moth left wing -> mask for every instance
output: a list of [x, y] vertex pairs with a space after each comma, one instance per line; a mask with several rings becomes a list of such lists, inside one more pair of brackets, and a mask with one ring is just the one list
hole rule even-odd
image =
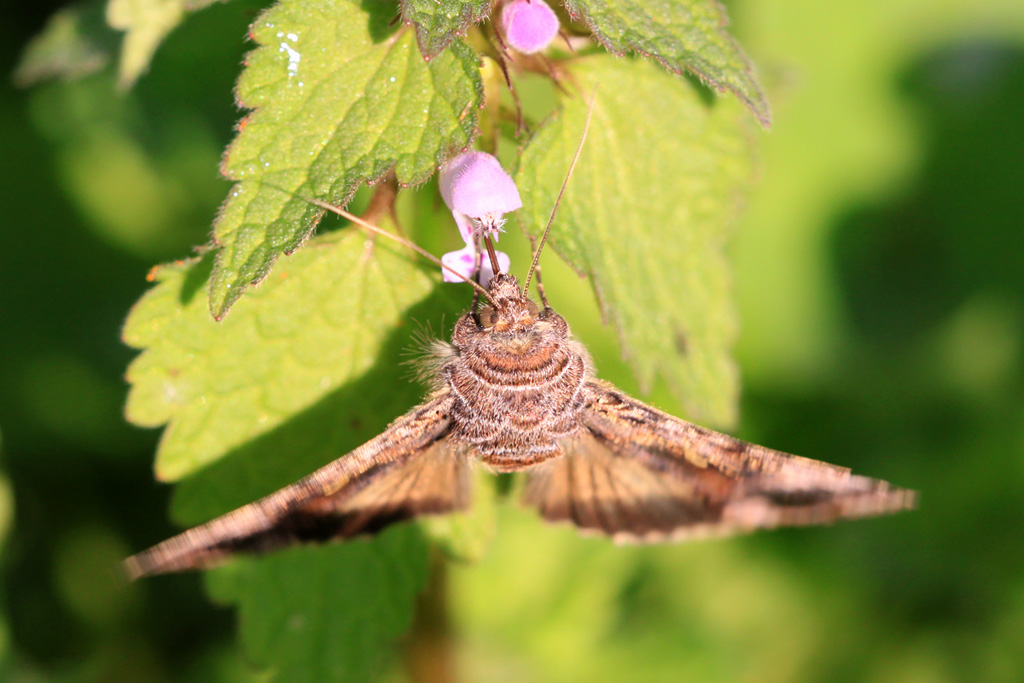
[[528, 471], [523, 497], [525, 503], [536, 507], [544, 518], [552, 522], [568, 521], [585, 530], [602, 532], [619, 540], [660, 540], [694, 530], [713, 522], [718, 516], [717, 506], [707, 504], [711, 498], [720, 498], [713, 493], [717, 482], [700, 471], [684, 467], [671, 474], [632, 455], [623, 453], [613, 445], [591, 433], [585, 433], [566, 444], [567, 454], [541, 463]]
[[529, 473], [524, 497], [548, 520], [573, 522], [581, 528], [604, 532], [620, 540], [660, 540], [702, 535], [722, 535], [778, 526], [820, 524], [842, 519], [890, 513], [914, 507], [915, 493], [875, 479], [852, 475], [848, 469], [754, 445], [667, 415], [602, 383], [592, 382], [585, 387], [584, 433], [567, 445], [567, 455], [548, 461]]
[[391, 524], [423, 514], [436, 514], [465, 508], [469, 503], [469, 471], [465, 456], [451, 448], [447, 440], [452, 399], [444, 395], [414, 409], [369, 442], [290, 486], [167, 540], [124, 561], [130, 578], [171, 572], [205, 568], [218, 564], [236, 553], [260, 553], [297, 543], [316, 542], [374, 533]]

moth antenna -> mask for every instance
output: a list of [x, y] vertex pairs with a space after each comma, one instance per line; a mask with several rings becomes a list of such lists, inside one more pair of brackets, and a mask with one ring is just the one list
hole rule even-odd
[[591, 98], [584, 126], [580, 140], [571, 163], [559, 192], [545, 228], [534, 254], [533, 260], [524, 284], [523, 291], [528, 291], [531, 280], [538, 265], [540, 255], [544, 247], [561, 201], [582, 151], [588, 132], [596, 100], [596, 89]]
[[445, 264], [438, 258], [426, 250], [411, 241], [389, 232], [362, 219], [338, 207], [316, 199], [306, 199], [310, 203], [332, 212], [350, 221], [406, 247], [423, 257], [460, 278], [474, 287], [477, 293], [481, 295], [493, 304], [494, 302], [487, 290], [478, 283]]
[[[536, 287], [543, 306], [545, 310], [551, 310], [542, 282], [542, 269], [538, 262], [534, 273], [536, 280]], [[531, 252], [535, 252], [537, 247], [537, 241], [535, 235], [529, 235], [531, 246]]]

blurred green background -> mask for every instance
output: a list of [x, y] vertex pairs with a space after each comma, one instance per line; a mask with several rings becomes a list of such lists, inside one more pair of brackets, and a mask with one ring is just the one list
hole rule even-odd
[[[549, 681], [1014, 681], [1024, 679], [1024, 67], [1024, 3], [1006, 1], [728, 2], [736, 35], [753, 58], [774, 105], [775, 126], [759, 136], [760, 176], [731, 247], [742, 326], [737, 352], [745, 380], [739, 437], [827, 460], [922, 491], [919, 511], [891, 518], [666, 547], [623, 548], [543, 525], [528, 512], [502, 507], [498, 534], [483, 561], [448, 567], [448, 640], [462, 680]], [[154, 263], [181, 258], [206, 240], [213, 215], [228, 189], [216, 167], [238, 117], [230, 93], [259, 1], [237, 0], [199, 12], [171, 35], [130, 95], [117, 94], [111, 69], [83, 80], [16, 89], [9, 78], [0, 83], [1, 230], [0, 235], [0, 525], [4, 590], [0, 602], [0, 678], [7, 680], [249, 680], [234, 641], [233, 611], [210, 605], [195, 575], [127, 586], [115, 571], [119, 559], [175, 531], [167, 521], [168, 491], [152, 480], [151, 464], [158, 433], [131, 428], [121, 416], [129, 351], [118, 339], [127, 308], [147, 289], [145, 275]], [[555, 305], [594, 352], [602, 376], [632, 389], [631, 382], [583, 284], [548, 254], [544, 272]], [[11, 75], [20, 50], [59, 4], [41, 2], [0, 9], [0, 71]], [[655, 392], [651, 402], [674, 411], [669, 395]]]

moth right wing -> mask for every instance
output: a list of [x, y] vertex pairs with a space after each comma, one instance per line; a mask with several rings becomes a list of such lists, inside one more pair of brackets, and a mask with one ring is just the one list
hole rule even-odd
[[723, 535], [779, 526], [821, 524], [841, 519], [884, 514], [914, 507], [915, 493], [875, 479], [851, 474], [848, 469], [750, 444], [667, 415], [602, 383], [592, 382], [585, 387], [584, 432], [567, 445], [567, 455], [543, 463], [528, 474], [524, 498], [551, 521], [571, 521], [581, 528], [602, 532], [621, 540], [651, 541], [705, 535]]
[[447, 441], [453, 398], [444, 394], [400, 417], [379, 436], [299, 481], [261, 499], [180, 534], [126, 560], [125, 569], [131, 578], [210, 567], [237, 553], [260, 553], [297, 543], [316, 542], [377, 532], [390, 524], [424, 514], [435, 514], [462, 509], [469, 504], [469, 471], [465, 456], [452, 450]]

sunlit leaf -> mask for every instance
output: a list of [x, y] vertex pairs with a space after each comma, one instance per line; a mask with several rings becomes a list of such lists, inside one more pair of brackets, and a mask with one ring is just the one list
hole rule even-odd
[[763, 124], [768, 125], [771, 117], [768, 104], [753, 75], [749, 61], [725, 29], [728, 20], [724, 8], [715, 0], [588, 0], [566, 0], [566, 7], [573, 16], [582, 15], [594, 35], [611, 51], [619, 54], [636, 53], [652, 57], [669, 70], [678, 73], [688, 70], [719, 90], [729, 90], [745, 103]]
[[400, 4], [403, 20], [415, 24], [418, 44], [423, 55], [429, 59], [435, 56], [449, 45], [458, 36], [464, 33], [468, 27], [485, 19], [490, 11], [490, 0], [401, 0]]
[[[144, 350], [127, 371], [132, 386], [127, 405], [127, 417], [138, 425], [155, 426], [167, 423], [157, 456], [156, 470], [160, 479], [171, 482], [198, 470], [258, 436], [272, 432], [375, 364], [386, 340], [407, 322], [408, 309], [432, 290], [434, 281], [387, 245], [372, 246], [358, 230], [345, 230], [317, 240], [316, 244], [290, 258], [235, 314], [220, 324], [211, 319], [197, 291], [205, 285], [210, 261], [165, 267], [156, 272], [157, 285], [134, 307], [123, 333], [128, 344]], [[324, 425], [318, 435], [332, 431], [337, 425]], [[397, 415], [385, 415], [384, 423]], [[394, 356], [386, 361], [397, 366]]]
[[256, 110], [243, 122], [223, 164], [223, 174], [237, 182], [213, 229], [219, 250], [210, 293], [211, 312], [220, 319], [248, 285], [266, 278], [277, 256], [295, 251], [312, 232], [323, 211], [305, 200], [312, 196], [339, 204], [345, 204], [362, 182], [378, 179], [393, 169], [401, 185], [424, 182], [453, 148], [465, 146], [474, 134], [481, 87], [476, 54], [460, 41], [427, 63], [414, 44], [413, 31], [389, 25], [394, 17], [388, 3], [362, 3], [349, 0], [328, 4], [311, 0], [285, 0], [261, 16], [253, 25], [251, 36], [261, 47], [249, 55], [237, 89], [240, 103]]
[[588, 138], [551, 233], [552, 247], [576, 269], [590, 277], [604, 315], [616, 326], [624, 352], [643, 388], [649, 388], [657, 377], [663, 379], [683, 403], [688, 413], [724, 425], [734, 419], [738, 384], [730, 349], [737, 331], [728, 270], [722, 249], [740, 208], [743, 191], [751, 174], [751, 144], [742, 108], [726, 100], [709, 105], [689, 82], [661, 72], [651, 64], [598, 56], [577, 62], [571, 73], [583, 92], [563, 97], [561, 113], [545, 124], [527, 144], [516, 176], [524, 204], [521, 216], [527, 231], [537, 234], [542, 230], [583, 129], [591, 93], [596, 99]]

